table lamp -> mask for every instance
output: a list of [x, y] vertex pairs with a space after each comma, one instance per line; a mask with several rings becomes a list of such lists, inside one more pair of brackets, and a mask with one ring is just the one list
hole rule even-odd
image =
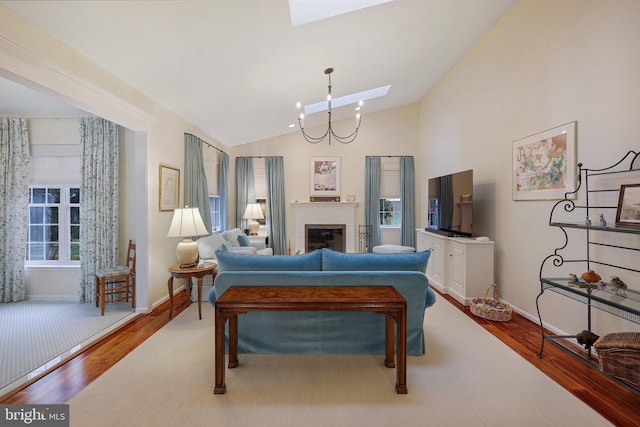
[[246, 219], [250, 220], [249, 222], [249, 235], [257, 235], [259, 228], [259, 224], [255, 219], [263, 219], [264, 216], [260, 207], [259, 203], [252, 203], [247, 205], [242, 219]]
[[178, 244], [176, 250], [178, 259], [181, 268], [193, 266], [197, 265], [198, 253], [198, 245], [191, 237], [198, 236], [208, 235], [209, 232], [203, 222], [198, 208], [190, 208], [186, 207], [182, 209], [180, 208], [174, 210], [174, 214], [170, 228], [167, 237], [182, 237], [185, 239]]

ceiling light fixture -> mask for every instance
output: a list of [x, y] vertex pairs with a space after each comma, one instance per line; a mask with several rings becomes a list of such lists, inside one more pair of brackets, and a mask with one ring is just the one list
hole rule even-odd
[[328, 83], [327, 108], [328, 114], [328, 126], [324, 134], [318, 137], [311, 136], [305, 132], [304, 125], [304, 114], [301, 110], [301, 105], [299, 101], [296, 105], [298, 109], [298, 124], [306, 141], [313, 144], [316, 144], [322, 141], [328, 136], [328, 141], [330, 146], [332, 137], [339, 142], [343, 144], [348, 144], [354, 141], [358, 133], [362, 116], [363, 101], [360, 100], [356, 109], [358, 112], [356, 115], [356, 128], [352, 133], [346, 136], [339, 136], [333, 131], [332, 120], [331, 73], [333, 72], [333, 68], [327, 68], [324, 72], [328, 77], [329, 82]]

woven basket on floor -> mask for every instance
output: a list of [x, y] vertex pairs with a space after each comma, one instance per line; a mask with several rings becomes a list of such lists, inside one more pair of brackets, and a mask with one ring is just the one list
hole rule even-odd
[[[483, 298], [474, 298], [471, 303], [470, 308], [471, 312], [475, 315], [482, 318], [495, 321], [509, 321], [512, 317], [512, 308], [510, 306], [499, 299], [497, 285], [493, 284], [486, 289]], [[489, 298], [488, 294], [490, 290], [493, 290], [493, 298]]]
[[598, 355], [600, 370], [606, 373], [630, 384], [636, 388], [640, 388], [640, 332], [622, 332], [608, 334], [599, 338], [594, 345]]

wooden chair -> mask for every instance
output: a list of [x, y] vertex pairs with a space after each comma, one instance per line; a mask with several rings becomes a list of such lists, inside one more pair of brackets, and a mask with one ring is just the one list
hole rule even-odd
[[126, 265], [107, 268], [98, 270], [95, 277], [95, 290], [96, 308], [100, 303], [101, 311], [101, 315], [104, 316], [105, 310], [105, 303], [110, 302], [127, 301], [131, 300], [132, 308], [135, 308], [135, 275], [136, 253], [136, 243], [129, 239], [127, 254]]

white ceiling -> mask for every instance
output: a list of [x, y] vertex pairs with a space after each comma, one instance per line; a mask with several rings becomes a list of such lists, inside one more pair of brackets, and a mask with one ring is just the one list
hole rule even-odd
[[[288, 0], [184, 0], [180, 1], [0, 1], [5, 6], [67, 44], [102, 67], [226, 145], [233, 146], [293, 132], [288, 126], [296, 121], [296, 101], [308, 104], [324, 100], [327, 92], [326, 68], [333, 67], [332, 92], [335, 97], [391, 84], [387, 96], [365, 102], [364, 115], [418, 101], [505, 12], [516, 0], [396, 0], [293, 27]], [[70, 106], [31, 90], [25, 94], [22, 87], [10, 82], [0, 83], [0, 114], [54, 115], [76, 113]], [[318, 113], [305, 117], [306, 128], [326, 122], [326, 114]], [[333, 118], [338, 120], [353, 116], [353, 105], [334, 109]], [[307, 3], [316, 8], [323, 0], [295, 0], [296, 4]]]

